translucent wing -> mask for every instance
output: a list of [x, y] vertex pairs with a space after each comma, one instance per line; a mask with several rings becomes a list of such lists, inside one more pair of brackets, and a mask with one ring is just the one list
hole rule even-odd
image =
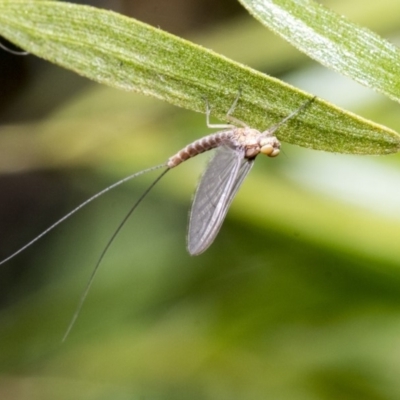
[[239, 150], [234, 150], [226, 146], [222, 146], [216, 150], [215, 156], [210, 161], [200, 181], [195, 194], [189, 218], [189, 224], [187, 242], [188, 251], [192, 255], [198, 255], [207, 249], [214, 240], [217, 235], [231, 203], [236, 193], [253, 165], [253, 160], [244, 159], [244, 152]]

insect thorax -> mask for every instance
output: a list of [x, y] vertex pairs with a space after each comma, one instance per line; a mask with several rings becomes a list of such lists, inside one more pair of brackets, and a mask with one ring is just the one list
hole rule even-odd
[[242, 128], [237, 128], [233, 135], [232, 140], [237, 148], [243, 148], [246, 158], [251, 159], [255, 158], [260, 152], [268, 156], [273, 157], [278, 156], [280, 149], [280, 142], [273, 134], [268, 131], [262, 133], [258, 130], [247, 127]]

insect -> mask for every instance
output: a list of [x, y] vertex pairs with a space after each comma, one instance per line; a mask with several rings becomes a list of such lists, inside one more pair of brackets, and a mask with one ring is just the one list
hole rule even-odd
[[69, 325], [63, 340], [67, 337], [79, 313], [103, 258], [112, 243], [128, 219], [151, 190], [165, 175], [169, 171], [189, 159], [209, 150], [216, 149], [215, 153], [201, 178], [195, 193], [190, 213], [187, 237], [187, 250], [192, 255], [198, 255], [205, 251], [213, 242], [217, 235], [225, 218], [230, 205], [244, 180], [251, 169], [258, 154], [263, 154], [273, 158], [279, 155], [281, 145], [275, 134], [278, 129], [305, 109], [316, 97], [311, 98], [279, 122], [266, 130], [261, 132], [248, 126], [231, 115], [235, 108], [240, 96], [240, 91], [225, 117], [233, 124], [209, 124], [211, 110], [207, 101], [206, 116], [207, 127], [221, 129], [217, 132], [206, 136], [191, 143], [169, 158], [167, 162], [138, 172], [123, 179], [106, 188], [93, 196], [67, 214], [21, 248], [0, 262], [0, 265], [19, 254], [89, 203], [115, 187], [142, 174], [165, 167], [164, 171], [156, 178], [136, 202], [112, 235], [102, 252], [93, 270], [75, 313]]

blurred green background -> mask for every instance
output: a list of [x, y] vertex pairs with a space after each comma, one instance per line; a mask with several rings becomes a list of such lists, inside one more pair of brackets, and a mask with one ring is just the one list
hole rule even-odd
[[[0, 399], [36, 399], [274, 399], [281, 400], [326, 399], [400, 399], [400, 157], [365, 157], [322, 153], [283, 144], [284, 154], [273, 160], [261, 157], [241, 189], [213, 246], [201, 256], [190, 258], [185, 249], [186, 224], [192, 193], [210, 155], [201, 155], [169, 173], [134, 214], [108, 252], [76, 324], [64, 345], [60, 342], [95, 263], [116, 226], [157, 173], [141, 176], [97, 200], [22, 254], [0, 267]], [[192, 140], [209, 133], [203, 115], [188, 112], [150, 98], [103, 87], [33, 57], [19, 57], [0, 52], [0, 258], [6, 257], [85, 199], [124, 176], [162, 162]], [[360, 115], [400, 131], [399, 105], [314, 63], [259, 25], [233, 0], [177, 0], [165, 2], [137, 1], [91, 1], [92, 5], [113, 9], [189, 39], [261, 71], [271, 74]], [[330, 0], [323, 3], [358, 23], [367, 26], [397, 44], [400, 40], [400, 3], [396, 0], [372, 2]]]

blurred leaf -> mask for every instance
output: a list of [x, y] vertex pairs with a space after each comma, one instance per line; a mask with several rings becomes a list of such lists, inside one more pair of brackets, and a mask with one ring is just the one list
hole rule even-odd
[[[310, 60], [305, 53], [293, 50], [293, 46], [287, 41], [278, 37], [273, 31], [266, 30], [257, 20], [245, 14], [234, 18], [222, 21], [217, 25], [208, 27], [208, 29], [190, 36], [191, 40], [239, 62], [270, 72], [275, 72], [281, 76], [282, 72], [297, 69]], [[325, 0], [324, 5], [355, 21], [360, 25], [365, 25], [382, 35], [389, 35], [395, 33], [399, 26], [400, 2], [396, 0], [382, 0], [378, 2], [366, 2], [362, 0], [341, 1], [337, 0]], [[257, 43], [257, 46], [249, 46], [248, 43]], [[379, 18], [375, 17], [379, 14]]]
[[373, 32], [350, 22], [345, 18], [334, 13], [323, 6], [311, 0], [239, 0], [249, 11], [254, 17], [295, 46], [300, 50], [324, 65], [350, 77], [360, 83], [383, 93], [396, 101], [400, 101], [400, 52], [396, 47]]
[[[121, 89], [135, 91], [156, 97], [185, 108], [205, 112], [205, 96], [208, 100], [215, 116], [223, 119], [238, 91], [242, 87], [242, 95], [234, 115], [254, 128], [265, 130], [268, 125], [277, 122], [301, 105], [310, 96], [274, 78], [269, 77], [177, 37], [139, 22], [111, 12], [90, 7], [56, 2], [0, 1], [0, 34], [30, 52], [99, 82]], [[396, 132], [341, 110], [318, 99], [304, 112], [279, 130], [278, 137], [284, 141], [315, 149], [337, 152], [361, 154], [386, 154], [398, 151], [400, 138]], [[273, 98], [273, 105], [265, 98]]]

